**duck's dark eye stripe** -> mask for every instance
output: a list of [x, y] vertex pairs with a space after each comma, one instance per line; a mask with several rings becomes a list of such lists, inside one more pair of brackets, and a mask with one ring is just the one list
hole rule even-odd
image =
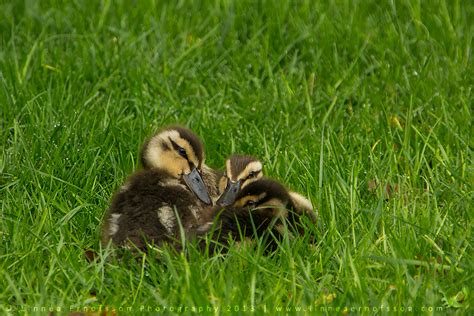
[[247, 179], [255, 177], [259, 174], [260, 174], [261, 170], [257, 170], [259, 171], [251, 171], [248, 175], [246, 179]]
[[173, 141], [170, 137], [169, 139], [173, 147], [183, 158], [188, 159], [187, 155], [186, 150]]

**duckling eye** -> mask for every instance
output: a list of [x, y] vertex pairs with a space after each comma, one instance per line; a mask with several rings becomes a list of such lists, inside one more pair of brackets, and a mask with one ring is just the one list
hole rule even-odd
[[179, 149], [178, 147], [178, 151], [179, 155], [186, 159], [187, 159], [187, 154], [184, 148], [180, 147]]
[[246, 202], [245, 206], [253, 207], [256, 206], [257, 202], [256, 204], [256, 201], [250, 200]]
[[247, 179], [252, 178], [253, 178], [257, 177], [260, 172], [261, 171], [253, 171], [249, 172]]

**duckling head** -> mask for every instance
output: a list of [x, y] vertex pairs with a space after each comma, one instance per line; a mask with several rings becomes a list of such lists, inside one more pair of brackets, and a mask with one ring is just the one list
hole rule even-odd
[[287, 212], [287, 209], [292, 208], [291, 198], [286, 188], [278, 182], [267, 178], [262, 178], [249, 184], [239, 192], [233, 205], [235, 207], [263, 210], [268, 210], [272, 216], [286, 216]]
[[254, 157], [241, 155], [232, 155], [226, 162], [226, 170], [219, 182], [219, 191], [221, 195], [216, 204], [220, 206], [227, 206], [233, 204], [239, 191], [251, 183], [259, 179], [263, 176], [262, 167], [263, 169], [262, 163]]
[[206, 204], [211, 204], [211, 200], [209, 194], [201, 176], [201, 169], [204, 164], [204, 150], [203, 145], [199, 138], [189, 129], [179, 126], [172, 126], [162, 130], [147, 140], [143, 146], [141, 153], [141, 160], [142, 164], [145, 169], [160, 169], [177, 179], [182, 179], [195, 195]]

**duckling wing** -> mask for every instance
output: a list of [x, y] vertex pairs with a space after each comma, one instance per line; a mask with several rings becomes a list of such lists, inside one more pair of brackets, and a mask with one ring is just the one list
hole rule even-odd
[[129, 242], [141, 249], [145, 246], [147, 241], [157, 244], [175, 239], [179, 234], [179, 225], [176, 215], [177, 213], [183, 227], [196, 221], [199, 214], [199, 209], [196, 205], [196, 199], [186, 186], [156, 170], [145, 170], [134, 175], [115, 193], [110, 207], [106, 216], [102, 232], [102, 242], [107, 244], [110, 240], [117, 245], [123, 245]]

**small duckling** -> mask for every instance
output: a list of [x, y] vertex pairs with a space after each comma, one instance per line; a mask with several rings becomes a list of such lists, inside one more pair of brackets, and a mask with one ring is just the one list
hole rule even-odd
[[[163, 138], [168, 136], [161, 134], [166, 130], [172, 134], [179, 134], [179, 136], [174, 136], [174, 138], [181, 139], [182, 145], [183, 149], [190, 148], [186, 146], [186, 142], [182, 142], [182, 140], [186, 140], [196, 151], [195, 154], [202, 159], [199, 172], [206, 187], [212, 201], [215, 201], [220, 195], [218, 186], [218, 182], [224, 172], [214, 170], [205, 164], [204, 148], [199, 138], [189, 129], [179, 126], [170, 126], [165, 130], [154, 135], [147, 140], [142, 147], [139, 157], [142, 165], [145, 170], [157, 168], [161, 168], [162, 165], [170, 166], [174, 165], [172, 161], [168, 161], [165, 159], [175, 159], [169, 155], [159, 158], [163, 151], [161, 147], [163, 143]], [[175, 144], [171, 146], [175, 149]], [[207, 200], [206, 204], [210, 204]]]
[[[258, 180], [263, 177], [262, 164], [258, 159], [251, 156], [233, 154], [226, 162], [226, 170], [220, 178], [218, 192], [221, 194], [219, 198], [216, 202], [216, 205], [223, 206], [228, 206], [233, 204], [238, 193], [242, 189], [251, 182]], [[293, 191], [289, 191], [290, 200], [295, 207], [295, 211], [300, 212], [300, 216], [304, 214], [310, 217], [313, 222], [317, 222], [317, 214], [314, 210], [310, 201], [302, 195]]]
[[251, 156], [243, 155], [232, 155], [226, 162], [226, 169], [219, 181], [219, 193], [222, 193], [216, 203], [218, 206], [227, 206], [233, 204], [239, 191], [249, 184], [259, 179], [263, 176], [262, 163], [257, 159]]
[[145, 251], [147, 241], [159, 245], [164, 242], [171, 242], [179, 237], [180, 225], [186, 230], [200, 220], [202, 210], [209, 208], [211, 201], [207, 188], [201, 176], [205, 158], [203, 145], [197, 136], [187, 128], [176, 126], [163, 129], [146, 141], [140, 155], [144, 169], [132, 175], [115, 194], [106, 215], [102, 231], [102, 241], [104, 245], [111, 241], [114, 245], [125, 246], [133, 246]]
[[[307, 214], [306, 210], [310, 204], [305, 198], [307, 203], [304, 203], [304, 209], [300, 209], [301, 204], [294, 204], [292, 194], [283, 185], [276, 181], [266, 178], [262, 178], [250, 183], [237, 194], [235, 201], [232, 205], [224, 208], [215, 207], [211, 221], [201, 227], [210, 228], [212, 221], [215, 228], [214, 233], [217, 237], [212, 236], [213, 240], [221, 244], [227, 245], [230, 239], [239, 242], [243, 239], [262, 236], [269, 233], [273, 234], [276, 238], [281, 238], [283, 233], [283, 226], [281, 222], [284, 218], [288, 219], [289, 226], [297, 227], [302, 215]], [[267, 245], [271, 249], [275, 249], [276, 245], [275, 240], [270, 240]], [[210, 248], [212, 254], [215, 249], [215, 245], [211, 243]], [[206, 241], [202, 241], [200, 245], [202, 249]]]
[[[215, 178], [214, 174], [208, 175], [208, 173], [212, 173], [212, 169], [205, 165], [204, 147], [200, 139], [189, 129], [179, 126], [171, 126], [149, 138], [142, 147], [140, 155], [140, 159], [144, 169], [148, 170], [153, 169], [162, 169], [168, 171], [171, 175], [182, 178], [188, 186], [196, 195], [202, 201], [207, 204], [211, 204], [209, 193], [203, 179], [203, 173], [212, 179]], [[215, 180], [210, 183], [209, 187], [215, 187]]]

